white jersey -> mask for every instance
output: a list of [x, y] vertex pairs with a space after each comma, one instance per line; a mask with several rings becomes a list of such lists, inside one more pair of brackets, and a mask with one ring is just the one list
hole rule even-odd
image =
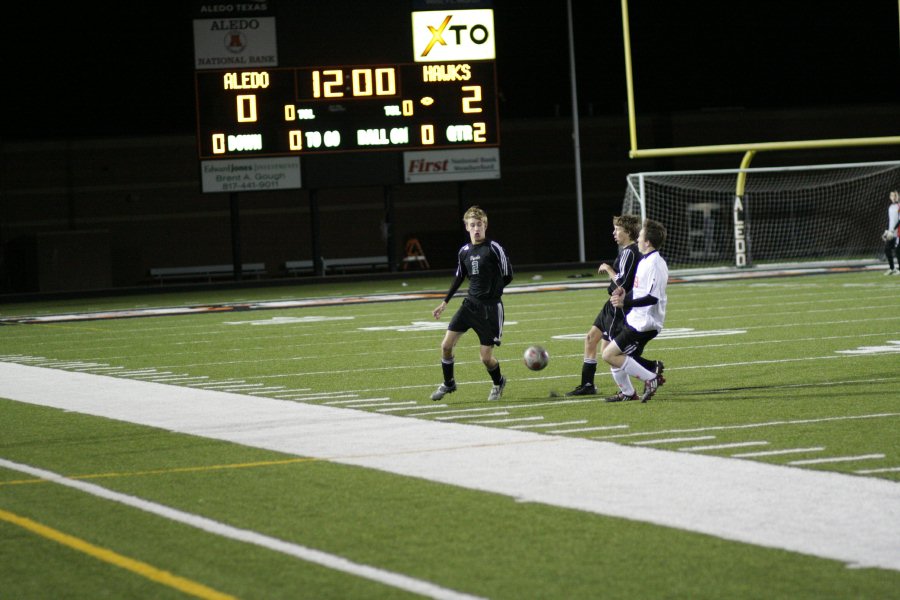
[[649, 295], [659, 299], [656, 304], [645, 306], [633, 306], [626, 318], [627, 323], [637, 331], [648, 331], [653, 330], [662, 331], [665, 318], [667, 299], [666, 289], [668, 278], [668, 269], [667, 264], [657, 251], [652, 251], [643, 257], [638, 264], [632, 292], [632, 299], [636, 300]]
[[888, 230], [894, 231], [896, 233], [898, 226], [900, 223], [900, 204], [896, 203], [892, 203], [888, 209]]

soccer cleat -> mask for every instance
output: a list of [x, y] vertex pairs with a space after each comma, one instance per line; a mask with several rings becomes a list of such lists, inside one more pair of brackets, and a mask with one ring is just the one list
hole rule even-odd
[[665, 383], [665, 378], [663, 377], [664, 365], [662, 361], [656, 361], [656, 376], [652, 379], [645, 382], [643, 394], [641, 396], [641, 402], [644, 403], [648, 401], [655, 394], [659, 387]]
[[448, 385], [442, 383], [437, 389], [431, 396], [431, 400], [436, 401], [440, 400], [447, 394], [455, 392], [457, 388], [455, 380]]
[[899, 273], [900, 273], [900, 271], [894, 270], [895, 269], [891, 269], [887, 271], [882, 274], [886, 276], [892, 275], [895, 275]]
[[579, 385], [571, 391], [564, 394], [567, 396], [575, 396], [594, 395], [598, 394], [595, 385], [591, 383], [587, 383]]
[[900, 269], [898, 269], [890, 272], [890, 275], [900, 275]]
[[498, 385], [494, 385], [488, 397], [488, 401], [496, 401], [500, 399], [506, 384], [506, 378], [502, 376], [501, 381]]
[[636, 392], [630, 395], [626, 395], [620, 391], [613, 396], [605, 398], [605, 402], [612, 402], [631, 401], [638, 400], [639, 398]]

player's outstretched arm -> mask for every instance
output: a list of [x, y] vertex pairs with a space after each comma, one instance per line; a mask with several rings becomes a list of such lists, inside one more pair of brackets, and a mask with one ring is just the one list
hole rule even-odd
[[606, 263], [602, 263], [598, 269], [598, 274], [606, 273], [611, 279], [615, 279], [616, 275], [614, 269], [610, 265]]

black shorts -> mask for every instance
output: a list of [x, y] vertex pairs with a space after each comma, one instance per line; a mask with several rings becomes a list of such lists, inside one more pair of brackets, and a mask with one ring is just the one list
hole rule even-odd
[[602, 333], [601, 338], [608, 341], [613, 339], [618, 335], [625, 323], [625, 313], [623, 309], [614, 307], [611, 302], [607, 301], [604, 305], [594, 321], [593, 325], [599, 329]]
[[659, 332], [655, 330], [640, 332], [636, 330], [626, 323], [614, 340], [617, 345], [623, 354], [630, 356], [641, 356], [646, 344], [657, 336]]
[[481, 345], [488, 346], [500, 346], [504, 319], [504, 309], [502, 301], [494, 302], [480, 302], [467, 297], [463, 301], [460, 307], [449, 322], [448, 329], [462, 334], [472, 328], [478, 336]]

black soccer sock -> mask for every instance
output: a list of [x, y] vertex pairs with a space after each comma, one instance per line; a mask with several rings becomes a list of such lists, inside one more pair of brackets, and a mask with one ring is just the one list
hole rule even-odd
[[451, 358], [450, 360], [442, 359], [441, 363], [444, 380], [444, 384], [448, 385], [454, 382], [454, 359]]
[[649, 371], [655, 374], [657, 366], [657, 362], [652, 360], [648, 360], [640, 356], [632, 356], [630, 357], [643, 367]]
[[492, 370], [488, 370], [488, 373], [490, 376], [494, 385], [500, 385], [502, 378], [500, 366], [499, 361], [496, 368]]
[[597, 366], [596, 360], [589, 362], [587, 358], [583, 363], [581, 377], [581, 385], [589, 384], [593, 385]]

